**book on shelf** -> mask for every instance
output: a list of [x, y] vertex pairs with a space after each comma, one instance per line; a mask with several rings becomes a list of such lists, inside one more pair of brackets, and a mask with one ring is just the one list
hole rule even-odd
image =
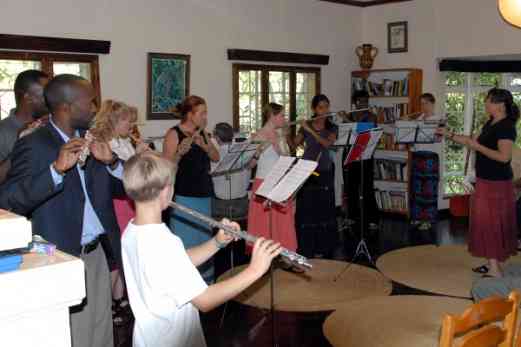
[[371, 96], [404, 97], [408, 96], [408, 78], [400, 80], [393, 80], [385, 78], [379, 81], [370, 80], [358, 77], [352, 77], [352, 86], [354, 91], [367, 91], [370, 97]]
[[409, 195], [407, 189], [407, 182], [375, 181], [374, 188], [375, 186], [375, 196], [377, 203], [379, 209], [383, 210], [406, 211], [409, 209]]
[[375, 196], [377, 203], [378, 208], [382, 210], [397, 211], [407, 211], [409, 207], [408, 206], [408, 192], [380, 191], [375, 191]]
[[378, 160], [378, 159], [374, 161], [374, 179], [377, 180], [408, 181], [408, 167], [407, 163], [402, 162], [398, 161], [386, 160]]
[[377, 115], [379, 121], [386, 124], [393, 123], [399, 120], [403, 116], [409, 113], [409, 103], [398, 103], [388, 106], [375, 106], [371, 107], [371, 112]]

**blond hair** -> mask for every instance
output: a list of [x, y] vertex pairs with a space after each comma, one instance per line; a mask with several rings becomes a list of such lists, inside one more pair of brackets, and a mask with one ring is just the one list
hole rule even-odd
[[264, 106], [262, 110], [262, 126], [264, 126], [269, 120], [272, 116], [277, 115], [282, 112], [283, 112], [284, 108], [282, 105], [275, 103], [272, 102]]
[[151, 201], [157, 198], [162, 190], [169, 184], [174, 184], [175, 174], [175, 165], [170, 161], [162, 157], [157, 152], [145, 151], [145, 152], [135, 155], [124, 163], [123, 183], [128, 196], [133, 200], [137, 202], [144, 202]]
[[122, 102], [117, 101], [110, 99], [108, 99], [103, 101], [99, 110], [95, 117], [95, 123], [93, 131], [95, 132], [95, 136], [100, 138], [103, 140], [108, 142], [116, 137], [115, 130], [116, 124], [124, 117], [130, 117], [131, 124], [137, 121], [137, 108], [129, 106]]

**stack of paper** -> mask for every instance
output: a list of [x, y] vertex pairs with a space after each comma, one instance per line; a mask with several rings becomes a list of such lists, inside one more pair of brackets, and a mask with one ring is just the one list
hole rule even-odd
[[26, 218], [4, 210], [0, 210], [0, 251], [10, 250], [22, 248], [26, 248], [32, 240], [32, 229], [31, 222], [26, 219]]

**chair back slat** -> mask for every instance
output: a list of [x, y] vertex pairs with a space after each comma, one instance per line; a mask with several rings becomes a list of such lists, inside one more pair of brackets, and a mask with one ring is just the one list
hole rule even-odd
[[[461, 316], [447, 314], [443, 320], [439, 347], [454, 347], [453, 343], [455, 338], [461, 336], [461, 347], [513, 347], [517, 324], [517, 318], [521, 295], [514, 290], [507, 299], [499, 297], [491, 297], [474, 304], [465, 310]], [[502, 321], [502, 328], [491, 323]], [[521, 347], [521, 340], [517, 346]]]
[[483, 327], [468, 334], [463, 338], [461, 342], [460, 347], [496, 347], [500, 345], [500, 343], [504, 341], [505, 337], [505, 333], [502, 329], [497, 326], [493, 325], [487, 325]]
[[499, 320], [503, 320], [512, 310], [512, 304], [510, 301], [500, 297], [491, 297], [479, 302], [479, 305], [473, 305], [464, 311], [462, 315], [456, 318], [455, 325], [455, 334], [465, 333], [472, 329], [474, 329], [486, 323], [494, 322]]

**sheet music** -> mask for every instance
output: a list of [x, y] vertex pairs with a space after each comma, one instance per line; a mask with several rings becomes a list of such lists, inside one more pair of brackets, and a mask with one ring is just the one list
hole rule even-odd
[[370, 131], [371, 135], [370, 139], [365, 150], [364, 151], [362, 155], [362, 160], [366, 160], [371, 158], [374, 152], [383, 133], [383, 131], [381, 128], [377, 128]]
[[395, 123], [396, 129], [396, 136], [395, 143], [414, 143], [416, 139], [416, 135], [417, 129], [420, 123], [421, 122], [415, 121], [398, 121]]
[[289, 199], [293, 193], [295, 193], [298, 189], [306, 180], [318, 166], [318, 162], [309, 160], [300, 159], [273, 189], [268, 195], [267, 198], [275, 202], [281, 203]]
[[270, 193], [277, 184], [288, 171], [291, 166], [296, 158], [287, 156], [280, 156], [278, 160], [256, 192], [255, 194], [269, 198]]
[[441, 137], [438, 139], [435, 133], [437, 128], [438, 128], [438, 123], [430, 123], [422, 122], [424, 123], [420, 123], [418, 130], [416, 141], [418, 143], [434, 143], [439, 142], [441, 141]]
[[[336, 146], [345, 146], [351, 134], [356, 128], [356, 123], [339, 123], [338, 126], [338, 135], [337, 139], [334, 144]], [[352, 136], [350, 142], [352, 145], [353, 140]]]
[[255, 154], [257, 148], [257, 144], [253, 144], [249, 142], [241, 142], [239, 143], [233, 143], [226, 154], [219, 162], [217, 166], [211, 171], [211, 175], [217, 175], [235, 170], [239, 170], [244, 168], [251, 160]]

